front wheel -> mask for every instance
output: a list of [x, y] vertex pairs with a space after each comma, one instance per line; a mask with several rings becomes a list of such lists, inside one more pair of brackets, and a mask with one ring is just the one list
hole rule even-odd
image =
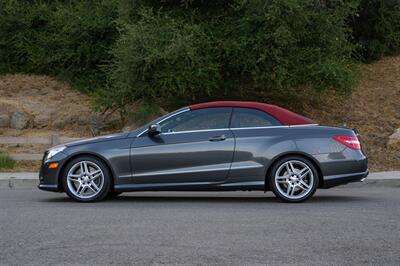
[[82, 202], [89, 202], [98, 201], [104, 199], [110, 191], [111, 181], [111, 176], [108, 169], [104, 163], [96, 158], [89, 156], [82, 156], [70, 161], [67, 165], [63, 174], [63, 187], [68, 196], [77, 201]]
[[318, 186], [318, 173], [313, 164], [308, 160], [299, 156], [291, 156], [282, 159], [275, 163], [272, 169], [270, 178], [269, 179], [269, 185], [272, 189], [274, 194], [283, 201], [290, 202], [300, 202], [311, 198], [315, 192]]

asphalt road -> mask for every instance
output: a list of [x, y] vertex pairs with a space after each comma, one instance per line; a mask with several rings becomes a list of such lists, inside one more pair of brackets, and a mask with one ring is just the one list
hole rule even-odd
[[400, 186], [366, 184], [359, 187], [350, 186], [318, 191], [314, 200], [299, 204], [287, 204], [277, 201], [271, 192], [265, 194], [258, 192], [184, 193], [126, 193], [115, 199], [93, 204], [83, 204], [72, 202], [63, 194], [44, 192], [34, 189], [0, 189], [0, 264], [127, 264], [148, 265], [169, 264], [190, 265], [362, 265], [400, 265]]

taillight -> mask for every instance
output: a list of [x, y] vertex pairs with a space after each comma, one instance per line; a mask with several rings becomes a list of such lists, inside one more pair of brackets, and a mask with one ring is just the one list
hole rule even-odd
[[333, 138], [337, 141], [350, 148], [356, 150], [360, 150], [361, 148], [361, 144], [357, 136], [334, 136]]

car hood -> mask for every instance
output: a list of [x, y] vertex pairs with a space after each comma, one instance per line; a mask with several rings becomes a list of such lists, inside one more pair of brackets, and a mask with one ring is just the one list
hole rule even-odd
[[70, 147], [80, 145], [93, 143], [106, 141], [119, 139], [127, 137], [130, 134], [128, 133], [116, 133], [118, 134], [114, 134], [101, 136], [91, 138], [83, 139], [75, 141], [62, 144], [64, 146]]

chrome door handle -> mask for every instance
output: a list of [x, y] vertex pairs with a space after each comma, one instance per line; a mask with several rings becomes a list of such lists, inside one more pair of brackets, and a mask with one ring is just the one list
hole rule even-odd
[[226, 139], [226, 136], [225, 135], [221, 135], [219, 136], [215, 136], [209, 139], [209, 141], [222, 141]]

